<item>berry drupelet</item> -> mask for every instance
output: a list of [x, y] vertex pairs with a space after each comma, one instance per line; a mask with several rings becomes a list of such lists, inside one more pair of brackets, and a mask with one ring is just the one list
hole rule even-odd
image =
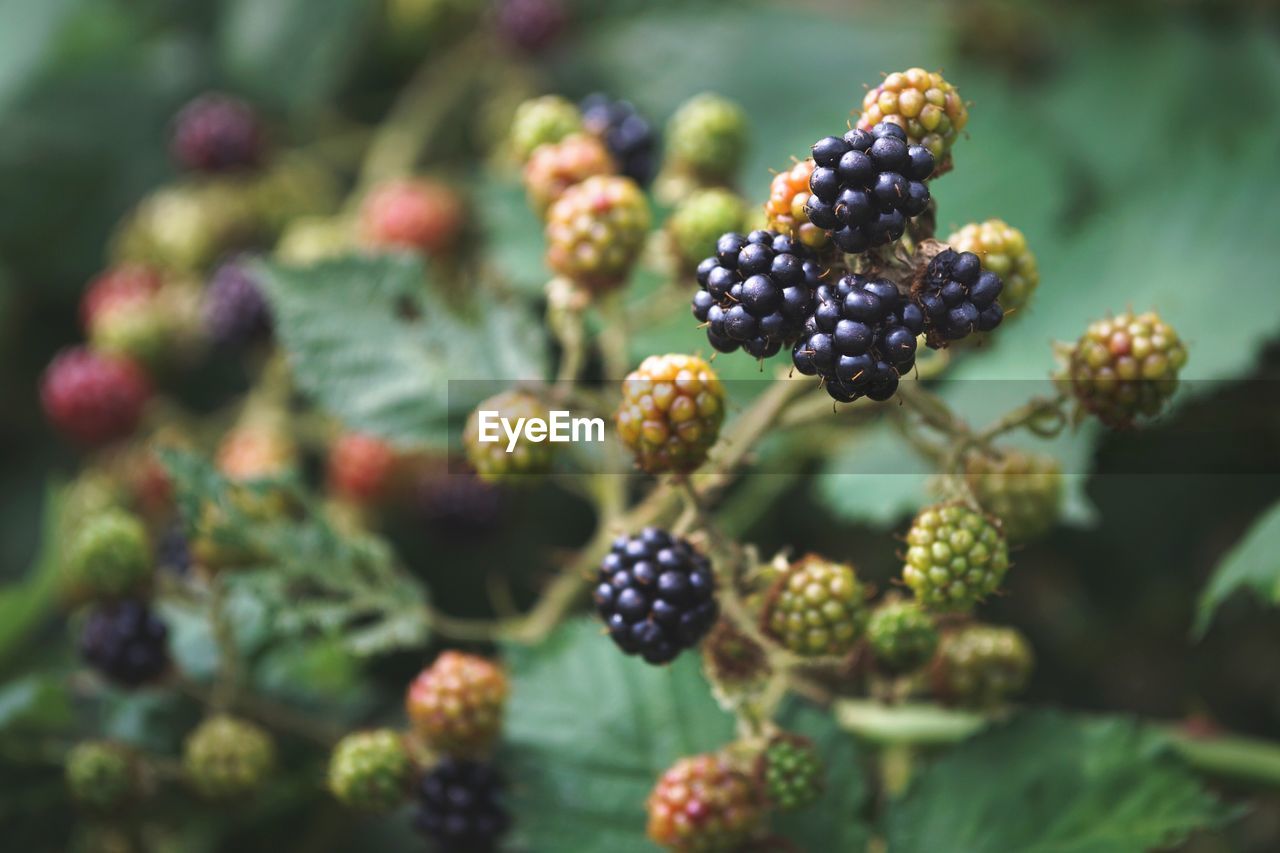
[[444, 758], [422, 778], [417, 791], [418, 803], [414, 819], [414, 829], [434, 842], [442, 853], [485, 853], [496, 849], [499, 840], [511, 825], [511, 818], [502, 801], [505, 786], [502, 779], [492, 767], [484, 763]]
[[990, 270], [984, 270], [978, 256], [970, 252], [956, 252], [948, 248], [936, 255], [930, 262], [921, 280], [913, 286], [912, 297], [924, 313], [928, 345], [932, 348], [945, 348], [949, 342], [962, 339], [975, 332], [990, 332], [1002, 322], [1004, 313], [998, 299], [1003, 287], [1000, 277]]
[[812, 224], [831, 233], [833, 241], [844, 252], [855, 254], [898, 240], [905, 232], [907, 221], [925, 212], [930, 205], [930, 193], [925, 181], [933, 174], [935, 163], [933, 155], [924, 146], [908, 144], [905, 132], [895, 124], [884, 122], [869, 130], [851, 129], [843, 137], [827, 136], [812, 145], [812, 156], [815, 163], [809, 182], [811, 194], [804, 207], [805, 213]]
[[683, 650], [698, 643], [716, 621], [719, 611], [714, 595], [715, 583], [709, 560], [695, 551], [689, 543], [657, 528], [649, 527], [634, 536], [619, 536], [601, 564], [594, 596], [597, 609], [615, 643], [627, 654], [640, 656], [649, 663], [661, 664], [673, 661]]
[[126, 600], [98, 607], [90, 613], [80, 636], [80, 651], [84, 660], [107, 679], [123, 687], [137, 687], [155, 680], [165, 672], [169, 664], [167, 649], [168, 627], [143, 601]]
[[756, 230], [746, 236], [736, 233], [726, 233], [717, 242], [716, 253], [698, 264], [697, 277], [700, 288], [692, 303], [693, 316], [707, 325], [708, 340], [714, 349], [723, 352], [731, 352], [740, 348], [756, 358], [769, 358], [798, 339], [814, 306], [814, 293], [826, 273], [808, 249], [790, 237], [766, 230]]
[[864, 396], [880, 402], [889, 399], [897, 389], [900, 376], [914, 368], [917, 336], [924, 328], [924, 319], [919, 307], [907, 300], [891, 281], [851, 273], [833, 284], [822, 284], [816, 292], [816, 309], [805, 325], [803, 335], [793, 348], [793, 364], [804, 375], [820, 375], [830, 396], [839, 402], [849, 402]]
[[612, 101], [605, 94], [595, 93], [583, 100], [580, 105], [584, 126], [602, 140], [618, 165], [620, 174], [630, 178], [642, 187], [647, 187], [653, 178], [656, 167], [657, 135], [651, 123], [628, 101]]

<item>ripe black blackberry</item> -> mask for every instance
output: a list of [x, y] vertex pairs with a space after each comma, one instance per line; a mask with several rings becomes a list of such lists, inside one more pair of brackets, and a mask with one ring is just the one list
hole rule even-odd
[[812, 156], [816, 165], [810, 178], [811, 195], [805, 205], [805, 214], [814, 225], [829, 232], [837, 246], [845, 252], [855, 254], [895, 241], [902, 237], [908, 220], [925, 212], [929, 208], [930, 194], [925, 181], [932, 175], [935, 164], [933, 155], [922, 145], [908, 145], [905, 131], [895, 123], [883, 122], [869, 130], [852, 129], [842, 137], [825, 137], [812, 145]]
[[985, 332], [997, 328], [1005, 315], [998, 301], [1003, 285], [999, 275], [983, 269], [979, 257], [971, 252], [956, 252], [947, 248], [935, 256], [929, 264], [922, 279], [912, 287], [912, 298], [922, 310], [925, 318], [928, 345], [934, 349], [945, 347], [948, 342], [961, 339], [976, 331]]
[[218, 346], [234, 349], [264, 338], [270, 334], [273, 323], [270, 307], [247, 259], [237, 259], [221, 265], [213, 275], [204, 293], [203, 304], [203, 317], [206, 330], [211, 340]]
[[250, 105], [236, 98], [214, 93], [200, 96], [185, 105], [175, 117], [171, 142], [172, 155], [180, 166], [192, 172], [216, 173], [256, 168], [265, 160], [265, 136], [259, 116]]
[[421, 779], [417, 792], [418, 803], [414, 819], [414, 829], [432, 840], [443, 853], [486, 853], [495, 849], [500, 838], [510, 826], [511, 819], [502, 801], [505, 786], [502, 779], [492, 767], [482, 763], [445, 757]]
[[619, 536], [602, 562], [594, 597], [597, 609], [616, 644], [628, 655], [638, 655], [651, 664], [667, 663], [700, 640], [716, 621], [720, 610], [714, 596], [714, 578], [708, 559], [695, 551], [688, 542], [660, 529], [649, 527], [634, 536]]
[[820, 375], [831, 398], [841, 402], [850, 402], [863, 396], [879, 401], [888, 400], [897, 389], [900, 375], [914, 368], [917, 336], [924, 330], [924, 319], [921, 309], [902, 294], [894, 283], [885, 279], [871, 279], [859, 274], [848, 274], [833, 284], [822, 284], [816, 291], [817, 305], [792, 351], [794, 366], [804, 375]]
[[755, 230], [745, 237], [737, 233], [725, 233], [718, 241], [715, 255], [704, 259], [696, 269], [700, 289], [691, 302], [693, 315], [707, 326], [707, 336], [712, 347], [721, 352], [732, 352], [740, 347], [755, 358], [770, 358], [798, 338], [814, 306], [814, 293], [826, 272], [807, 248], [791, 237], [767, 230]]
[[657, 156], [657, 135], [651, 123], [627, 101], [612, 101], [605, 94], [595, 93], [584, 99], [580, 105], [584, 125], [587, 130], [601, 139], [618, 165], [621, 174], [632, 179], [643, 188], [651, 184], [656, 168]]
[[168, 627], [143, 601], [124, 600], [96, 608], [89, 615], [80, 637], [80, 652], [85, 661], [110, 681], [125, 687], [136, 687], [156, 679], [167, 669], [169, 661], [167, 650]]

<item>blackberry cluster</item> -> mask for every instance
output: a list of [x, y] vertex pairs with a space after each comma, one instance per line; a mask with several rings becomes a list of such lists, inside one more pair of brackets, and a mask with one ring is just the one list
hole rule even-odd
[[850, 402], [864, 396], [880, 402], [889, 399], [897, 389], [900, 375], [914, 368], [917, 336], [925, 329], [924, 317], [919, 307], [908, 300], [891, 281], [851, 273], [833, 284], [823, 284], [816, 291], [816, 309], [805, 324], [803, 335], [793, 348], [793, 364], [804, 375], [820, 375], [830, 396], [840, 402]]
[[167, 649], [168, 627], [143, 601], [125, 600], [97, 608], [91, 612], [84, 626], [80, 639], [80, 653], [88, 664], [109, 680], [124, 687], [136, 687], [155, 680], [167, 669], [169, 661]]
[[908, 145], [906, 133], [897, 125], [884, 121], [870, 130], [852, 129], [842, 137], [825, 137], [811, 146], [815, 166], [809, 181], [811, 194], [803, 209], [811, 223], [831, 233], [835, 243], [844, 252], [855, 254], [898, 240], [904, 234], [907, 221], [925, 212], [930, 205], [930, 192], [925, 182], [934, 172], [934, 156], [922, 145]]
[[657, 135], [651, 123], [627, 101], [612, 101], [605, 94], [595, 93], [584, 99], [580, 105], [584, 126], [603, 141], [619, 167], [620, 174], [630, 178], [644, 188], [652, 181], [656, 168]]
[[223, 265], [214, 273], [204, 294], [203, 313], [205, 327], [210, 338], [216, 345], [231, 348], [240, 347], [269, 335], [272, 327], [272, 317], [269, 305], [257, 281], [244, 261], [232, 261]]
[[997, 300], [1003, 287], [1000, 277], [992, 271], [984, 270], [977, 254], [946, 249], [935, 256], [929, 264], [921, 281], [914, 286], [912, 296], [924, 313], [929, 347], [942, 349], [951, 341], [963, 339], [975, 331], [986, 332], [995, 329], [1003, 319], [1003, 309]]
[[672, 661], [685, 649], [696, 644], [717, 621], [719, 610], [714, 594], [715, 583], [709, 560], [695, 551], [689, 543], [657, 528], [649, 527], [634, 536], [620, 536], [599, 567], [599, 578], [594, 597], [597, 609], [615, 643], [628, 655], [640, 654], [648, 663], [660, 664]]
[[825, 272], [809, 250], [791, 237], [767, 230], [755, 230], [745, 237], [737, 233], [725, 233], [717, 243], [716, 254], [703, 260], [697, 267], [697, 278], [700, 288], [692, 303], [693, 316], [707, 325], [707, 336], [712, 347], [721, 352], [731, 352], [740, 348], [756, 358], [769, 358], [796, 340], [814, 306], [814, 294]]
[[448, 853], [483, 853], [496, 849], [498, 841], [511, 825], [511, 818], [503, 804], [504, 782], [492, 767], [477, 762], [444, 758], [423, 777], [417, 791], [418, 803], [414, 820], [414, 828]]

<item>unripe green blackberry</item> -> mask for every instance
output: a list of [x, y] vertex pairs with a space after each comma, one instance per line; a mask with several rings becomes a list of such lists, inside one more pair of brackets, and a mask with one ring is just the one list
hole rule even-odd
[[966, 458], [965, 475], [970, 488], [981, 506], [1000, 520], [1002, 529], [1009, 541], [1015, 544], [1026, 543], [1046, 533], [1057, 520], [1062, 500], [1063, 484], [1061, 468], [1055, 457], [1007, 449], [998, 458], [977, 451]]
[[794, 164], [790, 169], [776, 174], [770, 183], [770, 196], [764, 207], [768, 228], [790, 237], [815, 250], [821, 250], [830, 244], [830, 236], [828, 232], [811, 223], [805, 212], [805, 206], [810, 196], [810, 180], [816, 165], [812, 157]]
[[389, 729], [353, 733], [343, 738], [333, 750], [328, 771], [328, 788], [340, 802], [355, 809], [374, 812], [389, 811], [406, 799], [413, 781], [413, 764], [399, 733]]
[[113, 257], [118, 262], [145, 264], [167, 270], [182, 272], [198, 272], [210, 265], [219, 257], [251, 238], [258, 225], [248, 184], [231, 179], [174, 185], [162, 188], [143, 199], [122, 224], [113, 244]]
[[681, 354], [666, 354], [647, 358], [622, 381], [622, 403], [614, 417], [619, 437], [635, 456], [638, 467], [648, 473], [686, 473], [700, 466], [717, 437], [724, 415], [724, 391], [714, 370], [702, 358]]
[[447, 650], [429, 667], [423, 670], [410, 685], [406, 697], [406, 709], [415, 731], [430, 748], [455, 757], [476, 757], [487, 752], [500, 732], [508, 691], [508, 682], [501, 667], [481, 657]]
[[208, 718], [187, 736], [184, 746], [183, 765], [187, 780], [201, 796], [211, 799], [231, 798], [251, 793], [259, 787], [273, 768], [275, 761], [275, 748], [271, 735], [252, 723], [226, 715]]
[[558, 95], [547, 95], [523, 101], [515, 110], [510, 133], [510, 142], [516, 156], [522, 163], [528, 160], [533, 151], [543, 144], [556, 143], [571, 135], [583, 131], [582, 117], [578, 107], [568, 100]]
[[276, 245], [274, 254], [277, 259], [287, 264], [308, 265], [340, 257], [350, 252], [355, 244], [355, 234], [349, 223], [342, 218], [310, 216], [296, 219], [285, 229]]
[[615, 164], [606, 147], [596, 136], [578, 132], [557, 142], [544, 144], [535, 149], [525, 164], [523, 180], [530, 206], [541, 216], [569, 188], [592, 176], [614, 174]]
[[275, 237], [298, 218], [330, 214], [338, 208], [340, 196], [337, 178], [331, 166], [323, 159], [313, 155], [292, 154], [280, 158], [250, 185], [250, 200], [256, 220], [264, 235]]
[[997, 707], [1024, 687], [1033, 667], [1033, 653], [1025, 637], [1015, 629], [974, 623], [943, 635], [932, 668], [932, 678], [934, 689], [940, 699], [949, 703], [973, 708], [986, 709]]
[[696, 191], [680, 202], [668, 220], [667, 227], [678, 260], [682, 267], [692, 270], [702, 259], [714, 254], [720, 236], [725, 233], [745, 231], [748, 210], [745, 202], [735, 194], [720, 187]]
[[968, 117], [967, 108], [956, 89], [938, 73], [932, 73], [920, 68], [913, 68], [906, 71], [889, 74], [880, 85], [869, 91], [865, 96], [857, 127], [867, 131], [883, 121], [889, 121], [902, 127], [907, 132], [909, 144], [922, 144], [931, 151], [939, 163], [945, 166], [952, 146], [967, 123]]
[[1035, 256], [1030, 250], [1022, 232], [999, 219], [990, 219], [980, 223], [969, 223], [943, 241], [958, 253], [970, 252], [979, 256], [983, 269], [996, 273], [1004, 284], [998, 299], [1007, 317], [1017, 312], [1026, 305], [1039, 284], [1039, 272]]
[[1114, 428], [1130, 427], [1139, 417], [1152, 417], [1160, 413], [1177, 388], [1178, 374], [1187, 361], [1187, 352], [1177, 333], [1153, 311], [1137, 315], [1128, 312], [1092, 323], [1069, 353], [1064, 382], [1082, 408], [1095, 415], [1105, 424]]
[[867, 616], [866, 591], [857, 578], [852, 566], [813, 555], [807, 555], [794, 563], [778, 577], [766, 600], [761, 616], [761, 628], [794, 653], [801, 656], [844, 655], [851, 651], [864, 632]]
[[63, 566], [63, 585], [69, 596], [76, 601], [113, 599], [145, 590], [155, 569], [145, 527], [139, 518], [123, 510], [110, 509], [82, 522], [70, 544]]
[[489, 483], [527, 481], [545, 474], [550, 470], [554, 459], [554, 445], [546, 441], [536, 442], [523, 435], [517, 439], [512, 450], [508, 453], [509, 439], [501, 428], [499, 418], [505, 418], [513, 425], [521, 418], [547, 419], [548, 411], [538, 398], [524, 391], [514, 390], [500, 393], [481, 402], [470, 415], [464, 429], [462, 439], [467, 458], [480, 479]]
[[824, 763], [815, 746], [809, 738], [789, 733], [780, 733], [771, 738], [757, 759], [756, 774], [758, 782], [770, 806], [782, 812], [796, 811], [810, 806], [820, 798], [824, 790], [826, 770]]
[[902, 577], [925, 608], [941, 611], [966, 611], [997, 590], [1009, 567], [1008, 546], [997, 522], [961, 503], [953, 502], [926, 507], [916, 517], [906, 537], [908, 547]]
[[872, 611], [867, 624], [867, 638], [877, 669], [889, 675], [900, 675], [913, 672], [924, 666], [933, 656], [938, 644], [938, 633], [933, 619], [918, 602], [894, 596], [886, 599]]
[[613, 289], [624, 283], [645, 242], [651, 221], [648, 203], [642, 191], [631, 179], [612, 175], [591, 177], [567, 189], [549, 210], [546, 223], [547, 263], [553, 271], [590, 290], [601, 291]]
[[106, 741], [87, 741], [78, 744], [70, 750], [65, 761], [66, 782], [72, 799], [79, 804], [96, 811], [107, 812], [119, 809], [139, 794], [141, 780], [136, 756], [124, 745]]
[[734, 102], [713, 93], [702, 93], [686, 101], [671, 118], [667, 127], [667, 153], [671, 167], [677, 171], [687, 173], [704, 183], [715, 184], [728, 182], [734, 178], [741, 164], [747, 147], [748, 123], [745, 112]]
[[703, 754], [679, 760], [659, 778], [647, 801], [648, 819], [647, 834], [657, 845], [682, 853], [728, 853], [748, 841], [764, 828], [765, 806], [760, 789], [749, 776], [737, 769], [729, 759], [719, 754]]

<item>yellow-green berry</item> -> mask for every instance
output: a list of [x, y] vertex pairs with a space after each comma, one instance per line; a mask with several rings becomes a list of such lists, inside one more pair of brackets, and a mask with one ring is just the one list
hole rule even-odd
[[546, 474], [551, 468], [554, 458], [553, 445], [547, 441], [535, 441], [526, 434], [516, 438], [513, 444], [501, 425], [504, 418], [512, 426], [520, 419], [548, 419], [548, 411], [538, 398], [526, 392], [515, 390], [500, 393], [481, 402], [471, 414], [464, 429], [462, 439], [467, 458], [479, 477], [486, 482], [526, 482]]
[[714, 254], [720, 237], [723, 233], [744, 231], [748, 212], [746, 204], [739, 196], [725, 189], [713, 188], [696, 191], [680, 202], [666, 223], [680, 265], [692, 270], [703, 258]]
[[712, 184], [729, 182], [737, 174], [747, 148], [748, 124], [746, 114], [738, 104], [714, 93], [702, 93], [686, 101], [671, 118], [667, 127], [667, 150], [669, 161], [674, 170], [690, 174], [702, 182]]
[[622, 381], [622, 401], [615, 417], [619, 438], [635, 455], [637, 466], [649, 473], [686, 473], [700, 466], [717, 437], [724, 415], [724, 391], [716, 374], [707, 362], [695, 356], [679, 354], [649, 356]]
[[1186, 363], [1188, 354], [1177, 333], [1153, 311], [1137, 315], [1128, 312], [1092, 323], [1070, 352], [1064, 382], [1082, 408], [1098, 417], [1104, 424], [1116, 428], [1131, 427], [1138, 419], [1154, 417], [1162, 411], [1177, 388], [1179, 372]]
[[558, 95], [549, 95], [527, 100], [520, 104], [515, 111], [510, 132], [510, 142], [516, 157], [524, 163], [539, 146], [558, 142], [573, 134], [581, 132], [583, 128], [583, 120], [578, 107], [568, 100]]
[[183, 766], [188, 781], [201, 796], [211, 799], [226, 799], [248, 794], [259, 788], [275, 764], [275, 746], [269, 734], [254, 724], [226, 715], [219, 715], [207, 719], [188, 735], [184, 745]]
[[1026, 305], [1039, 284], [1039, 272], [1035, 256], [1028, 247], [1026, 239], [1022, 232], [999, 219], [990, 219], [980, 223], [971, 223], [950, 235], [945, 241], [955, 252], [971, 252], [978, 256], [984, 269], [996, 273], [1004, 284], [998, 298], [1007, 318], [1011, 319]]
[[414, 767], [400, 734], [389, 728], [351, 734], [343, 738], [333, 750], [328, 771], [328, 788], [338, 800], [349, 807], [370, 812], [389, 811], [406, 799], [412, 783]]
[[813, 555], [807, 555], [794, 563], [774, 582], [761, 615], [762, 628], [793, 653], [803, 656], [838, 656], [848, 654], [863, 635], [867, 617], [867, 595], [852, 566]]
[[140, 775], [136, 756], [124, 745], [106, 741], [87, 741], [76, 745], [68, 753], [65, 764], [66, 780], [71, 797], [77, 803], [90, 809], [105, 812], [120, 808], [138, 795], [140, 786]]
[[938, 73], [912, 67], [906, 71], [889, 74], [880, 85], [872, 89], [865, 95], [857, 127], [867, 131], [883, 121], [889, 121], [902, 127], [907, 133], [909, 143], [925, 145], [941, 165], [946, 163], [952, 146], [968, 122], [967, 108], [956, 89]]
[[611, 175], [596, 175], [568, 188], [548, 210], [545, 233], [547, 244], [547, 264], [555, 272], [592, 291], [607, 291], [624, 284], [646, 240], [651, 220], [648, 202], [637, 184], [629, 178]]
[[446, 651], [416, 677], [406, 693], [406, 709], [415, 731], [429, 747], [454, 757], [474, 757], [482, 755], [490, 749], [500, 732], [508, 693], [508, 683], [503, 668], [484, 658], [454, 651]]
[[927, 507], [917, 515], [906, 537], [908, 547], [903, 572], [903, 579], [926, 608], [941, 611], [967, 611], [998, 589], [1010, 565], [1006, 540], [996, 521], [962, 503], [954, 502]]
[[782, 812], [796, 811], [810, 806], [820, 798], [824, 790], [826, 770], [822, 758], [811, 740], [800, 735], [781, 733], [771, 738], [757, 760], [756, 770], [758, 780], [770, 806]]
[[1057, 520], [1062, 501], [1063, 483], [1061, 468], [1055, 457], [1009, 449], [996, 456], [975, 452], [966, 458], [965, 475], [971, 489], [980, 504], [1001, 521], [1002, 529], [1009, 541], [1016, 544], [1028, 542], [1046, 533]]
[[123, 510], [110, 509], [82, 522], [70, 544], [63, 568], [63, 580], [66, 591], [74, 600], [99, 600], [117, 598], [143, 590], [150, 581], [154, 569], [151, 551], [145, 527], [139, 518]]
[[940, 699], [949, 703], [973, 708], [986, 709], [997, 707], [1024, 688], [1032, 670], [1034, 661], [1032, 650], [1025, 637], [1015, 629], [974, 623], [943, 635], [932, 668], [933, 687]]
[[899, 675], [913, 672], [923, 667], [933, 656], [938, 644], [939, 637], [933, 618], [918, 602], [894, 596], [885, 600], [872, 611], [867, 624], [868, 645], [873, 655], [876, 668], [887, 675]]
[[530, 206], [541, 215], [569, 188], [592, 176], [615, 173], [615, 164], [604, 144], [597, 137], [584, 133], [577, 133], [556, 142], [541, 145], [532, 152], [525, 165], [523, 179]]

